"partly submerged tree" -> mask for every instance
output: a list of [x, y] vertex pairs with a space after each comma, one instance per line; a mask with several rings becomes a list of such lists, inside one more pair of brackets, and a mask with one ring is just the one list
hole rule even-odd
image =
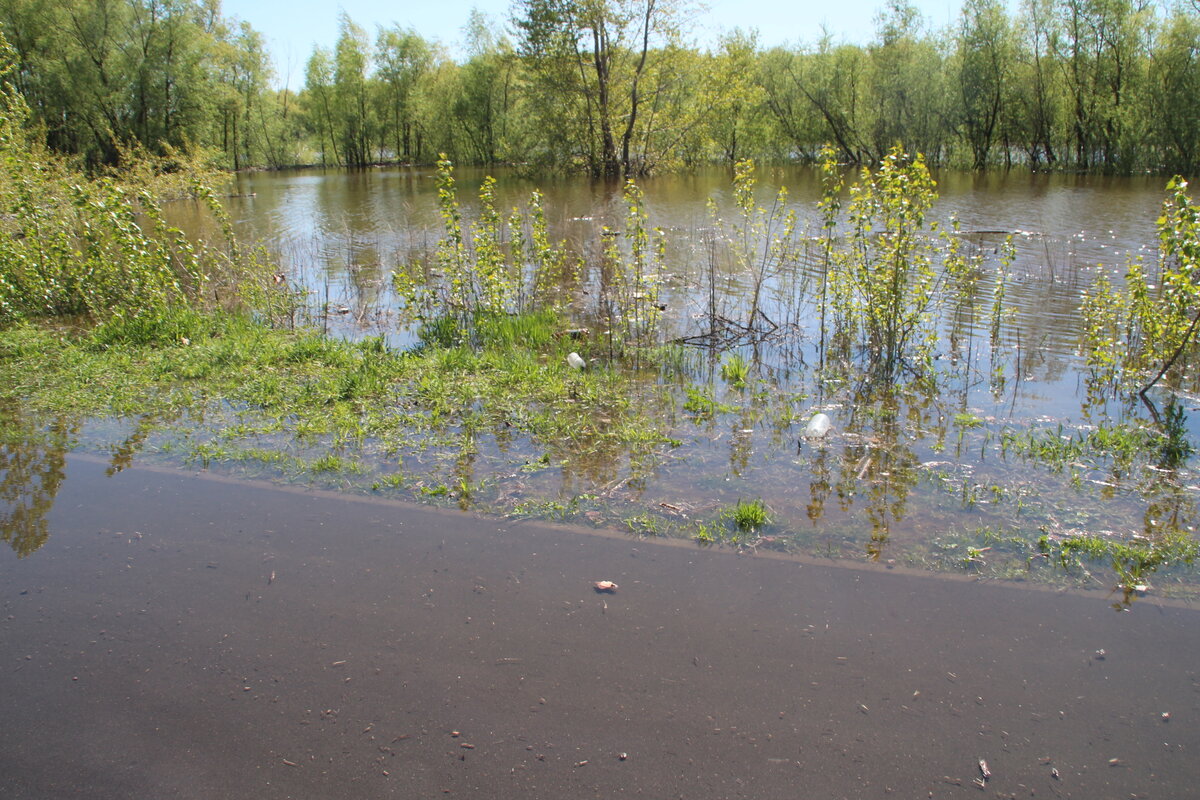
[[399, 160], [412, 161], [420, 150], [420, 134], [417, 118], [418, 94], [421, 83], [433, 66], [434, 52], [432, 45], [413, 30], [394, 25], [379, 30], [376, 40], [376, 76], [383, 88], [384, 108], [381, 117], [386, 123], [388, 136], [394, 157]]
[[1006, 85], [1012, 78], [1010, 22], [1003, 5], [997, 0], [966, 0], [962, 12], [957, 45], [958, 77], [962, 131], [971, 152], [972, 167], [983, 169], [989, 162], [993, 147], [1000, 132]]
[[642, 110], [652, 72], [657, 71], [661, 47], [675, 35], [676, 10], [669, 0], [518, 0], [514, 7], [513, 23], [518, 35], [518, 51], [525, 61], [533, 94], [531, 110], [544, 124], [543, 130], [568, 134], [572, 155], [582, 161], [592, 174], [605, 177], [628, 176], [646, 171], [644, 137], [635, 135], [648, 122]]

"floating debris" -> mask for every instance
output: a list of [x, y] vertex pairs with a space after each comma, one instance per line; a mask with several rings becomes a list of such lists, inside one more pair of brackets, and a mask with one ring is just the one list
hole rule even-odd
[[617, 584], [610, 580], [600, 580], [593, 583], [594, 590], [598, 593], [602, 593], [613, 594], [619, 587]]
[[823, 438], [833, 426], [830, 419], [825, 413], [817, 413], [811, 419], [807, 425], [803, 434], [805, 438]]

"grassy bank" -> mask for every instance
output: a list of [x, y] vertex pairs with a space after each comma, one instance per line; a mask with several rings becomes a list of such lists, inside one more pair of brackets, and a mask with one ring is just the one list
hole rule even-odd
[[[188, 329], [193, 335], [171, 343], [103, 345], [92, 332], [67, 332], [40, 325], [20, 325], [0, 331], [0, 368], [8, 377], [0, 393], [0, 401], [37, 417], [138, 417], [150, 420], [165, 437], [162, 445], [203, 461], [246, 457], [248, 439], [270, 440], [297, 459], [316, 452], [324, 464], [352, 465], [360, 449], [395, 460], [395, 469], [402, 470], [402, 456], [450, 443], [461, 453], [469, 453], [478, 434], [525, 439], [553, 459], [556, 450], [600, 450], [614, 445], [644, 453], [663, 445], [663, 436], [635, 403], [622, 377], [599, 362], [579, 371], [567, 362], [577, 343], [555, 335], [565, 327], [552, 312], [494, 320], [480, 326], [482, 346], [426, 346], [403, 352], [388, 349], [380, 338], [353, 342], [330, 340], [315, 332], [275, 330], [243, 316], [215, 312]], [[530, 345], [512, 344], [515, 335]]]

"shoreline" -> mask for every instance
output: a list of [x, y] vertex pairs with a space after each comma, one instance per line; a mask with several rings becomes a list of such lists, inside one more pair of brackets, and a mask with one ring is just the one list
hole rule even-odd
[[[504, 517], [477, 510], [465, 510], [422, 503], [414, 500], [374, 495], [361, 491], [343, 491], [298, 484], [285, 484], [262, 478], [250, 478], [224, 474], [205, 468], [197, 469], [181, 466], [139, 464], [133, 469], [165, 475], [187, 475], [200, 480], [334, 500], [344, 500], [388, 507], [394, 506], [455, 518], [465, 518], [484, 525], [529, 525], [573, 536], [590, 536], [640, 545], [676, 548], [717, 557], [730, 557], [738, 559], [765, 559], [823, 568], [901, 575], [975, 585], [985, 585], [1016, 591], [1028, 591], [1085, 598], [1104, 603], [1120, 599], [1121, 593], [1117, 586], [1107, 589], [1066, 585], [1058, 586], [1032, 581], [1022, 581], [906, 566], [898, 563], [882, 563], [869, 560], [818, 556], [802, 553], [748, 547], [736, 548], [722, 542], [704, 546], [693, 539], [670, 536], [639, 535], [608, 526], [595, 526], [530, 517]], [[1162, 596], [1152, 591], [1132, 598], [1129, 608], [1148, 605], [1200, 611], [1200, 606], [1188, 599]], [[69, 458], [109, 466], [112, 460], [93, 454], [72, 451]]]

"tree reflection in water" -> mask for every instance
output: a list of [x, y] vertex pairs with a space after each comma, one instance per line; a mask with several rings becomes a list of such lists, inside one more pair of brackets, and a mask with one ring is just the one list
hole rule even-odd
[[[66, 457], [76, 446], [81, 422], [58, 415], [48, 423], [29, 415], [18, 407], [0, 408], [0, 540], [9, 544], [19, 557], [26, 557], [41, 548], [48, 539], [49, 531], [46, 518], [65, 479]], [[111, 477], [132, 465], [134, 457], [142, 448], [161, 417], [143, 416], [135, 423], [132, 433], [121, 442], [110, 447], [111, 458], [105, 474]]]
[[41, 547], [48, 538], [47, 516], [65, 476], [66, 454], [71, 448], [78, 427], [61, 416], [46, 426], [39, 426], [16, 409], [0, 410], [0, 539], [9, 544], [19, 557], [28, 556]]

